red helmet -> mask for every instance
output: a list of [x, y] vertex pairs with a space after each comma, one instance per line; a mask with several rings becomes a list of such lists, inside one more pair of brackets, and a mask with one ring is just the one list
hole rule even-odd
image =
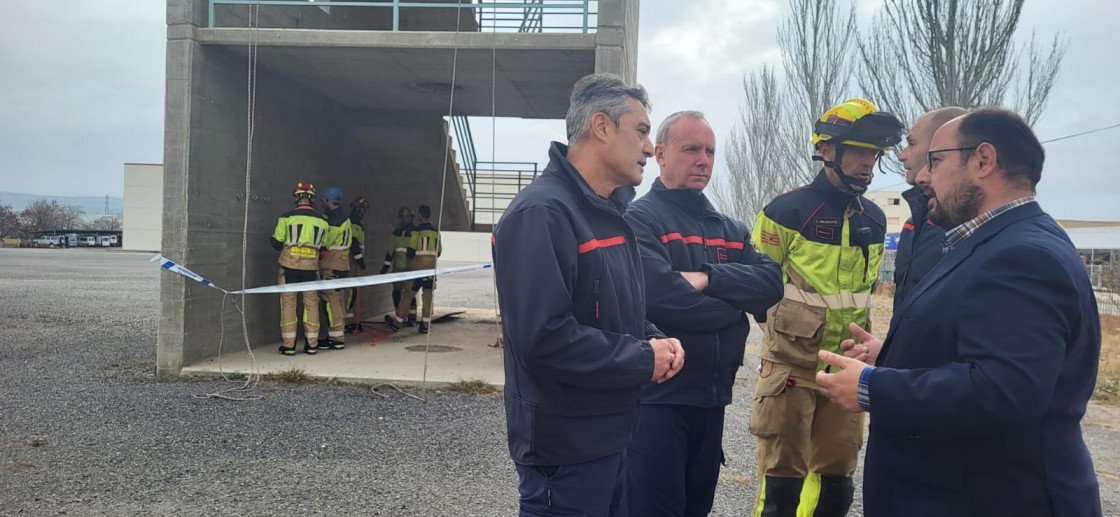
[[368, 200], [361, 196], [358, 196], [353, 199], [350, 204], [350, 208], [353, 209], [359, 210], [363, 212], [367, 211], [370, 206]]
[[309, 182], [302, 181], [297, 183], [293, 191], [293, 196], [297, 198], [304, 197], [311, 199], [315, 198], [316, 194], [314, 185]]

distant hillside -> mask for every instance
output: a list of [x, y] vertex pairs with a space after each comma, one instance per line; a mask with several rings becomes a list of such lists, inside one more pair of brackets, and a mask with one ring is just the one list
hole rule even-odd
[[38, 199], [53, 199], [62, 204], [74, 205], [84, 210], [86, 220], [95, 219], [103, 215], [121, 215], [123, 211], [123, 198], [109, 196], [108, 203], [109, 212], [105, 212], [106, 202], [105, 196], [59, 196], [41, 195], [7, 192], [0, 192], [0, 205], [10, 205], [17, 212], [22, 210]]

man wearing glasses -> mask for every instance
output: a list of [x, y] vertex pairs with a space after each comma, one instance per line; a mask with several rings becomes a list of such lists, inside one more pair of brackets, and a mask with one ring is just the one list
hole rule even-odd
[[1035, 188], [1041, 177], [1045, 151], [1027, 124], [1018, 114], [998, 108], [981, 108], [949, 122], [936, 131], [917, 182], [931, 191], [931, 221], [949, 230], [945, 235], [946, 254], [900, 306], [885, 342], [853, 328], [860, 342], [842, 344], [850, 358], [822, 351], [820, 355], [835, 373], [817, 373], [820, 391], [848, 411], [871, 413], [864, 477], [864, 510], [867, 515], [1099, 516], [1102, 512], [1097, 479], [1079, 427], [1095, 383], [1101, 336], [1099, 316], [1090, 280], [1069, 237], [1035, 201]]

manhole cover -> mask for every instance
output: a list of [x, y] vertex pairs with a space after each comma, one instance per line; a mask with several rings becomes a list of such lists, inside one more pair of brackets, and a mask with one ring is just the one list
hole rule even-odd
[[445, 353], [458, 351], [462, 348], [452, 346], [442, 345], [414, 345], [412, 346], [405, 347], [406, 350], [416, 352], [425, 352], [425, 350], [431, 353]]

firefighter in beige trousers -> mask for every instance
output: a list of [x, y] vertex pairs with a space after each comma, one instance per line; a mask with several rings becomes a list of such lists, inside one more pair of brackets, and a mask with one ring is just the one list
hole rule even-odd
[[[328, 228], [323, 250], [320, 257], [320, 271], [323, 281], [349, 277], [351, 253], [361, 256], [360, 248], [353, 236], [352, 225], [348, 215], [341, 209], [342, 191], [337, 187], [330, 187], [323, 192], [323, 200]], [[319, 349], [345, 349], [345, 304], [342, 288], [322, 290], [321, 295], [325, 303], [329, 326], [327, 342]]]
[[[411, 232], [407, 254], [410, 258], [410, 270], [415, 271], [419, 270], [434, 269], [442, 249], [439, 231], [430, 223], [431, 209], [426, 205], [422, 205], [417, 209], [421, 221]], [[422, 290], [422, 313], [418, 331], [422, 333], [428, 333], [432, 319], [435, 278], [434, 276], [414, 280], [410, 288], [405, 289], [393, 317], [387, 321], [391, 330], [395, 332], [403, 325], [411, 304], [418, 291]]]
[[[270, 242], [280, 254], [278, 260], [280, 267], [278, 281], [280, 285], [318, 280], [319, 252], [328, 228], [326, 220], [314, 208], [312, 202], [315, 196], [315, 187], [307, 182], [299, 182], [293, 192], [296, 202], [296, 208], [280, 216]], [[294, 355], [298, 321], [297, 312], [297, 292], [289, 292], [280, 294], [281, 315], [280, 322], [283, 344], [279, 349], [280, 354]], [[303, 319], [306, 342], [303, 351], [308, 354], [315, 354], [318, 348], [319, 318], [319, 298], [316, 290], [302, 291], [303, 305], [302, 321]]]

